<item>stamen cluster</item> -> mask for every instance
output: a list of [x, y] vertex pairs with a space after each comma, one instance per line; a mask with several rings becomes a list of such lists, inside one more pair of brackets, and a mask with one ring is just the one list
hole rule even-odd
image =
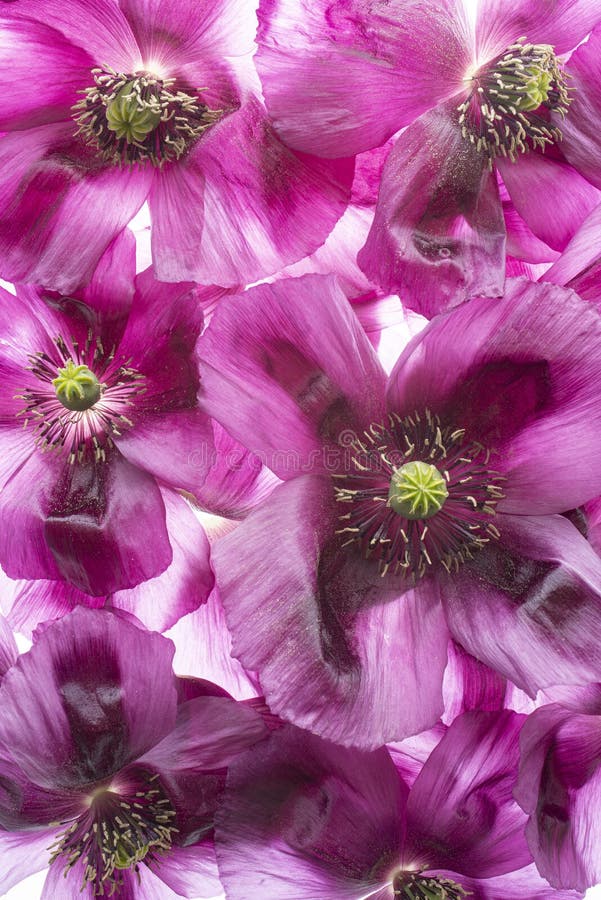
[[549, 112], [555, 112], [564, 118], [570, 102], [565, 75], [559, 64], [551, 45], [524, 43], [525, 38], [520, 38], [501, 55], [478, 71], [471, 79], [471, 90], [468, 97], [458, 108], [463, 137], [475, 145], [476, 149], [487, 156], [490, 168], [496, 157], [505, 157], [515, 162], [517, 155], [537, 146], [543, 150], [546, 146], [561, 140], [561, 131], [549, 120]]
[[[59, 335], [55, 339], [55, 351], [52, 355], [41, 351], [30, 356], [30, 371], [35, 379], [18, 397], [26, 404], [17, 415], [23, 418], [23, 427], [32, 426], [35, 430], [35, 444], [42, 451], [51, 450], [66, 453], [69, 463], [82, 462], [87, 452], [92, 452], [97, 461], [105, 459], [107, 450], [113, 446], [113, 438], [120, 436], [124, 428], [131, 427], [134, 423], [126, 414], [145, 390], [145, 377], [130, 366], [131, 359], [120, 360], [115, 357], [115, 347], [105, 351], [101, 338], [89, 331], [82, 346], [73, 335], [68, 338]], [[79, 405], [68, 401], [65, 385], [65, 373], [75, 373], [80, 366], [93, 377], [93, 394]]]
[[160, 78], [150, 73], [142, 72], [131, 74], [119, 73], [109, 68], [97, 68], [92, 71], [95, 84], [84, 91], [84, 96], [73, 108], [73, 116], [79, 127], [76, 133], [98, 150], [105, 161], [128, 166], [147, 161], [160, 168], [167, 162], [178, 159], [186, 152], [191, 143], [220, 118], [222, 112], [210, 110], [198, 97], [175, 88], [175, 78]]
[[89, 886], [95, 896], [112, 896], [119, 893], [124, 881], [122, 871], [133, 868], [137, 873], [137, 865], [143, 860], [148, 863], [170, 849], [176, 829], [172, 824], [176, 814], [161, 786], [158, 774], [139, 776], [138, 788], [124, 793], [110, 789], [97, 791], [93, 796], [88, 810], [69, 825], [54, 848], [50, 862], [63, 865], [66, 873], [78, 863], [83, 867], [82, 892]]
[[[360, 437], [355, 436], [350, 446], [353, 472], [335, 475], [336, 500], [349, 509], [340, 516], [341, 527], [337, 532], [344, 540], [343, 546], [356, 545], [365, 558], [377, 560], [381, 575], [399, 574], [416, 583], [430, 570], [442, 566], [449, 573], [489, 541], [499, 537], [499, 531], [491, 520], [503, 492], [498, 484], [505, 478], [489, 466], [491, 452], [478, 442], [465, 440], [465, 430], [443, 424], [438, 416], [426, 409], [403, 418], [394, 413], [389, 415], [387, 425], [374, 424]], [[409, 462], [437, 468], [444, 483], [446, 496], [435, 512], [428, 508], [421, 517], [406, 513], [395, 499], [399, 473]]]
[[393, 885], [394, 897], [403, 900], [457, 900], [469, 896], [469, 892], [465, 891], [460, 885], [445, 877], [438, 876], [434, 877], [424, 876], [418, 873], [402, 873], [395, 878]]

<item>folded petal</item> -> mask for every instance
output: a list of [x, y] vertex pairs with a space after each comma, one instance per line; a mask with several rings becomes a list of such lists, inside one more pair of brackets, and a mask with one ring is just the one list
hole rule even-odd
[[152, 222], [152, 252], [158, 275], [164, 281], [194, 280], [201, 283], [233, 286], [258, 280], [315, 251], [324, 241], [345, 209], [349, 198], [353, 172], [353, 160], [328, 161], [293, 153], [277, 137], [257, 99], [249, 99], [240, 109], [226, 115], [199, 140], [187, 158], [176, 165], [164, 169], [154, 183], [149, 199]]
[[503, 300], [475, 299], [437, 320], [413, 339], [401, 356], [390, 377], [388, 399], [390, 409], [404, 416], [426, 408], [465, 430], [471, 439], [480, 441], [493, 452], [494, 467], [505, 473], [503, 511], [542, 515], [574, 508], [601, 492], [601, 469], [597, 450], [601, 416], [601, 404], [596, 397], [601, 381], [601, 361], [598, 350], [601, 333], [601, 321], [596, 310], [569, 291], [554, 285], [533, 284], [523, 279], [508, 280]]
[[[61, 575], [86, 593], [97, 596], [132, 587], [163, 572], [171, 562], [173, 554], [165, 524], [165, 507], [157, 482], [143, 470], [132, 465], [115, 450], [109, 454], [106, 461], [91, 461], [87, 464], [65, 465], [59, 483], [46, 485], [47, 503], [42, 533]], [[24, 490], [26, 473], [24, 468], [10, 483], [5, 491], [10, 490], [11, 516], [18, 519], [18, 497], [20, 490]], [[23, 564], [20, 569], [4, 567], [10, 577], [41, 577], [26, 571]], [[152, 542], [148, 542], [147, 535], [152, 533]]]
[[175, 724], [176, 706], [175, 682], [172, 670], [173, 644], [159, 635], [144, 631], [113, 612], [81, 608], [46, 627], [29, 653], [23, 654], [5, 677], [0, 688], [3, 710], [0, 726], [0, 740], [11, 748], [12, 755], [25, 774], [41, 786], [72, 788], [105, 778], [138, 757], [163, 738]]
[[411, 789], [407, 805], [408, 839], [415, 848], [416, 858], [421, 852], [428, 860], [430, 868], [452, 868], [459, 873], [482, 878], [503, 874], [528, 864], [532, 860], [524, 835], [525, 815], [513, 798], [512, 792], [517, 776], [519, 757], [519, 734], [524, 718], [510, 711], [495, 712], [469, 711], [454, 721], [429, 757]]
[[288, 900], [352, 900], [369, 896], [387, 879], [384, 873], [399, 856], [404, 828], [404, 812], [407, 790], [384, 748], [369, 753], [338, 747], [291, 727], [274, 732], [269, 740], [242, 757], [230, 767], [225, 801], [217, 816], [216, 847], [221, 877], [228, 897], [239, 900], [252, 896], [265, 896], [265, 886], [270, 885], [272, 896]]
[[113, 605], [130, 612], [150, 629], [163, 632], [172, 627], [178, 621], [206, 602], [214, 584], [214, 579], [209, 560], [209, 544], [204, 529], [184, 499], [173, 491], [161, 487], [161, 495], [165, 506], [167, 530], [173, 553], [172, 561], [162, 574], [148, 580], [129, 590], [114, 593], [110, 599]]
[[[433, 724], [442, 712], [442, 682], [448, 634], [439, 606], [426, 589], [407, 592], [402, 578], [380, 578], [377, 567], [352, 554], [338, 551], [332, 539], [338, 522], [330, 483], [325, 479], [305, 475], [276, 488], [268, 500], [214, 548], [214, 566], [228, 624], [233, 636], [233, 651], [245, 667], [258, 672], [269, 707], [278, 715], [339, 743], [371, 747], [421, 731]], [[409, 696], [420, 696], [419, 706], [406, 703]]]
[[601, 720], [600, 716], [578, 715], [555, 703], [535, 711], [527, 720], [521, 740], [522, 754], [519, 780], [515, 793], [517, 800], [529, 816], [527, 831], [528, 840], [539, 871], [556, 888], [573, 888], [583, 890], [601, 881], [601, 867], [597, 850], [601, 836], [596, 811], [601, 800]]
[[0, 140], [0, 199], [3, 212], [0, 228], [1, 275], [8, 280], [35, 282], [68, 294], [91, 277], [104, 250], [141, 207], [148, 193], [152, 173], [142, 167], [125, 169], [103, 165], [73, 141], [71, 125], [59, 123], [41, 126], [21, 132], [4, 135]]
[[388, 292], [400, 289], [405, 305], [428, 317], [475, 296], [500, 296], [503, 290], [505, 241], [505, 229], [495, 176], [488, 169], [484, 156], [462, 137], [455, 101], [435, 107], [410, 126], [397, 141], [385, 164], [374, 221], [365, 246], [358, 254], [358, 263], [368, 277]]
[[[350, 156], [384, 143], [395, 132], [441, 100], [452, 95], [462, 88], [462, 79], [470, 63], [469, 36], [462, 4], [453, 0], [429, 0], [416, 6], [402, 0], [367, 2], [363, 0], [265, 0], [260, 4], [257, 63], [270, 115], [283, 140], [295, 149], [328, 157]], [[308, 103], [307, 85], [311, 87]]]
[[330, 470], [340, 465], [340, 451], [332, 447], [331, 458], [321, 450], [324, 444], [331, 446], [345, 429], [362, 429], [383, 418], [384, 373], [368, 340], [347, 301], [332, 277], [305, 276], [256, 287], [221, 304], [197, 346], [202, 378], [201, 402], [204, 408], [280, 477], [289, 478], [304, 472]]
[[570, 522], [562, 516], [536, 517], [502, 515], [497, 518], [501, 539], [479, 550], [472, 560], [439, 587], [452, 635], [472, 654], [534, 696], [538, 689], [549, 685], [601, 681], [601, 663], [596, 649], [601, 638], [601, 559]]
[[551, 248], [558, 251], [564, 250], [587, 216], [598, 204], [601, 197], [598, 191], [570, 165], [561, 159], [533, 151], [520, 156], [516, 163], [501, 159], [497, 161], [497, 166], [516, 209], [535, 235]]
[[601, 19], [601, 2], [597, 0], [559, 0], [550, 4], [545, 0], [512, 0], [510, 5], [501, 0], [479, 0], [476, 29], [477, 52], [479, 57], [491, 59], [515, 42], [518, 36], [525, 35], [527, 42], [552, 44], [557, 54], [564, 54], [579, 44]]
[[207, 452], [211, 453], [209, 470], [203, 484], [195, 493], [195, 502], [199, 508], [209, 513], [229, 519], [240, 519], [270, 493], [279, 480], [270, 470], [263, 466], [259, 458], [247, 450], [237, 441], [215, 420], [211, 420], [213, 442], [197, 446], [191, 458], [191, 463], [204, 468]]

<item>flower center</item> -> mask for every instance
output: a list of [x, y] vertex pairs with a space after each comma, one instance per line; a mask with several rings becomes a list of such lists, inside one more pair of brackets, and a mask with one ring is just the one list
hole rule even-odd
[[498, 501], [504, 496], [499, 484], [505, 478], [489, 466], [490, 452], [480, 442], [466, 441], [464, 429], [443, 425], [440, 418], [426, 409], [403, 418], [391, 413], [387, 425], [374, 424], [360, 437], [356, 436], [350, 445], [352, 471], [334, 475], [336, 500], [347, 509], [339, 518], [341, 525], [337, 532], [343, 540], [343, 546], [355, 545], [366, 559], [378, 560], [381, 575], [400, 574], [415, 583], [429, 571], [442, 567], [449, 573], [492, 539], [499, 538], [499, 532], [492, 521]]
[[471, 90], [468, 97], [458, 108], [463, 137], [475, 145], [477, 150], [487, 156], [490, 168], [495, 157], [502, 156], [516, 161], [518, 153], [524, 153], [537, 146], [544, 150], [545, 146], [561, 140], [561, 131], [550, 122], [550, 113], [555, 112], [564, 117], [570, 103], [565, 74], [557, 60], [552, 46], [544, 44], [528, 44], [521, 38], [500, 56], [480, 69], [471, 79]]
[[439, 876], [433, 877], [424, 876], [418, 873], [398, 873], [393, 882], [393, 889], [394, 897], [403, 900], [460, 900], [470, 894], [458, 884], [447, 878]]
[[149, 160], [154, 165], [160, 167], [166, 162], [179, 159], [202, 133], [222, 116], [222, 111], [211, 111], [197, 96], [177, 89], [173, 78], [162, 78], [147, 72], [125, 74], [106, 69], [92, 69], [95, 84], [84, 91], [84, 96], [72, 109], [74, 119], [79, 127], [77, 133], [89, 144], [96, 148], [104, 160], [119, 165], [132, 165]]
[[83, 875], [81, 892], [89, 888], [94, 896], [109, 896], [118, 893], [124, 882], [121, 872], [130, 869], [137, 871], [139, 862], [151, 862], [171, 848], [173, 836], [177, 829], [171, 824], [176, 814], [162, 788], [157, 776], [137, 773], [125, 791], [108, 789], [94, 792], [88, 810], [71, 823], [54, 846], [50, 864], [61, 861], [66, 873], [77, 863], [82, 867]]
[[101, 396], [101, 385], [92, 371], [85, 365], [77, 365], [69, 358], [64, 368], [59, 368], [57, 377], [52, 380], [57, 398], [65, 408], [74, 411], [82, 411], [91, 408]]
[[94, 336], [90, 329], [84, 343], [74, 338], [57, 337], [53, 354], [38, 352], [30, 356], [30, 382], [19, 396], [25, 405], [17, 415], [24, 419], [24, 428], [31, 424], [35, 430], [37, 446], [43, 451], [67, 452], [70, 463], [81, 462], [89, 451], [98, 460], [104, 460], [107, 449], [113, 447], [113, 437], [119, 437], [124, 428], [134, 425], [128, 414], [144, 392], [145, 377], [130, 366], [131, 360], [116, 360], [114, 346], [109, 352], [105, 351], [101, 339]]
[[388, 499], [389, 506], [399, 515], [410, 520], [429, 518], [439, 512], [448, 496], [448, 490], [444, 479], [434, 465], [420, 461], [414, 461], [405, 464], [393, 473], [390, 484]]

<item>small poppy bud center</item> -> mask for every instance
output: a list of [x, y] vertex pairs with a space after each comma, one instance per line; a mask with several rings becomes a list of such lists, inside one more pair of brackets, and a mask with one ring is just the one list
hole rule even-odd
[[57, 398], [66, 409], [73, 411], [84, 411], [91, 408], [101, 396], [102, 390], [100, 383], [92, 371], [86, 365], [77, 365], [69, 358], [64, 368], [59, 368], [57, 377], [52, 380]]
[[420, 461], [413, 461], [403, 465], [394, 472], [390, 484], [388, 499], [388, 503], [393, 510], [401, 516], [410, 520], [430, 518], [440, 511], [448, 496], [448, 489], [444, 478], [434, 465]]
[[118, 139], [123, 138], [130, 144], [142, 142], [159, 124], [161, 117], [161, 110], [159, 104], [149, 105], [143, 101], [139, 93], [135, 89], [135, 81], [130, 81], [120, 90], [115, 98], [106, 107], [106, 121], [108, 129], [114, 133]]

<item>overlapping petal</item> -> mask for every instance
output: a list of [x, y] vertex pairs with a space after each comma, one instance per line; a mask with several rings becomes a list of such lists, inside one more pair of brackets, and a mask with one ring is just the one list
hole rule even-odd
[[34, 651], [22, 655], [3, 680], [1, 687], [3, 714], [0, 724], [0, 739], [27, 776], [42, 787], [76, 788], [110, 775], [145, 752], [171, 730], [175, 722], [176, 708], [175, 682], [172, 673], [173, 644], [159, 635], [146, 632], [113, 613], [80, 608], [43, 631], [35, 644]]
[[327, 157], [353, 155], [384, 143], [390, 136], [437, 102], [458, 93], [470, 61], [469, 31], [461, 3], [454, 0], [427, 0], [421, 3], [350, 0], [264, 0], [260, 3], [257, 64], [263, 85], [268, 110], [282, 139], [295, 149]]
[[533, 695], [539, 688], [555, 684], [582, 683], [601, 680], [601, 666], [596, 650], [601, 634], [601, 559], [572, 524], [564, 517], [498, 516], [503, 543], [491, 543], [477, 553], [471, 562], [439, 588], [451, 632], [468, 651]]
[[365, 245], [358, 255], [359, 265], [368, 276], [387, 290], [401, 290], [406, 305], [429, 318], [474, 296], [500, 296], [503, 290], [505, 239], [505, 229], [496, 180], [483, 157], [462, 136], [457, 122], [456, 102], [439, 105], [412, 124], [397, 141], [385, 164], [374, 221]]

